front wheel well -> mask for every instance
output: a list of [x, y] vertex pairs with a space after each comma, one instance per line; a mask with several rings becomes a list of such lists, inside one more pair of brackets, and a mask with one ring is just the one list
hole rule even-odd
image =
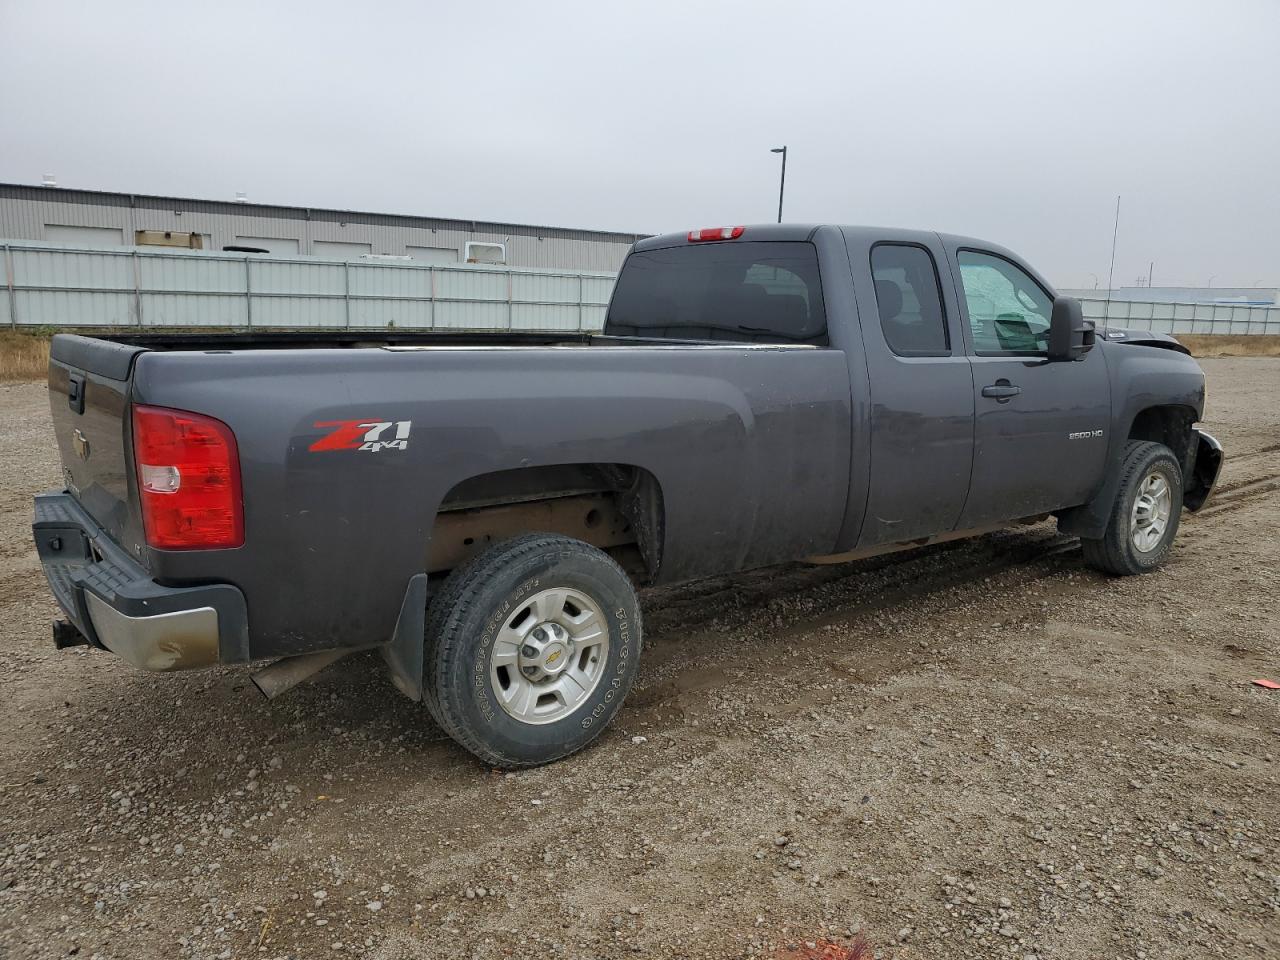
[[453, 569], [494, 543], [527, 533], [562, 534], [603, 549], [630, 571], [654, 577], [661, 562], [664, 517], [661, 487], [652, 473], [640, 467], [626, 464], [575, 463], [503, 470], [472, 477], [456, 484], [445, 496], [435, 517], [427, 559], [427, 573], [434, 574]]
[[1131, 424], [1127, 439], [1133, 441], [1153, 441], [1164, 445], [1172, 451], [1185, 476], [1189, 475], [1194, 465], [1195, 448], [1192, 442], [1193, 435], [1192, 427], [1198, 418], [1194, 408], [1180, 405], [1149, 406], [1138, 412]]

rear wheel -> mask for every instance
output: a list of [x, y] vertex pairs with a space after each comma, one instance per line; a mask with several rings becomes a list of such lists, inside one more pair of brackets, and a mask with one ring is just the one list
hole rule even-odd
[[603, 552], [580, 541], [552, 534], [531, 534], [496, 544], [451, 574], [429, 608], [426, 636], [424, 692], [431, 714], [452, 738], [490, 765], [509, 768], [533, 766], [556, 760], [579, 750], [599, 736], [617, 712], [634, 681], [642, 642], [640, 613], [634, 588], [623, 570]]
[[1179, 523], [1183, 499], [1183, 483], [1180, 465], [1171, 450], [1162, 444], [1148, 441], [1130, 441], [1121, 465], [1121, 481], [1107, 529], [1100, 539], [1082, 539], [1085, 560], [1091, 567], [1116, 575], [1133, 575], [1147, 572], [1161, 565], [1168, 557]]

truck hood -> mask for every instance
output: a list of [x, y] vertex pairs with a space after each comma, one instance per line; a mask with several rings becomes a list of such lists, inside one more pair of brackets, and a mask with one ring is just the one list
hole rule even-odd
[[1135, 330], [1123, 328], [1110, 327], [1105, 330], [1097, 330], [1098, 337], [1117, 343], [1126, 343], [1168, 349], [1190, 355], [1190, 350], [1171, 335], [1149, 330]]

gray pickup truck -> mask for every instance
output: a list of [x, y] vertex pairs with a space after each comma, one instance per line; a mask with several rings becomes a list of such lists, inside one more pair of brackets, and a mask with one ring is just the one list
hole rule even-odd
[[592, 742], [616, 714], [633, 683], [644, 636], [635, 583], [669, 583], [795, 560], [857, 558], [1054, 516], [1061, 530], [1081, 538], [1085, 563], [1113, 575], [1144, 573], [1167, 559], [1183, 508], [1197, 510], [1211, 493], [1223, 456], [1218, 443], [1196, 428], [1206, 395], [1200, 367], [1171, 337], [1112, 330], [1098, 337], [1079, 309], [1014, 254], [987, 242], [933, 233], [834, 226], [769, 225], [696, 230], [637, 242], [621, 268], [602, 335], [376, 333], [55, 336], [48, 385], [66, 489], [36, 497], [34, 541], [65, 619], [54, 623], [54, 642], [102, 647], [145, 669], [168, 670], [258, 662], [254, 680], [271, 696], [355, 649], [380, 648], [393, 681], [463, 746], [494, 766], [523, 767], [562, 758]]

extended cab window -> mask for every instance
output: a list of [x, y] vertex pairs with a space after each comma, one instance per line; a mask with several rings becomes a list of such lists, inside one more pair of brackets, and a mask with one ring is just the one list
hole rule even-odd
[[815, 246], [807, 242], [751, 241], [721, 241], [634, 252], [625, 261], [614, 291], [604, 329], [605, 335], [767, 343], [828, 344], [827, 329]]
[[957, 257], [961, 275], [976, 352], [980, 354], [998, 353], [1039, 353], [1047, 350], [1052, 301], [1046, 292], [1025, 271], [1001, 257], [969, 250], [960, 250]]
[[886, 340], [893, 353], [902, 356], [943, 356], [949, 353], [949, 340], [935, 265], [931, 254], [923, 247], [901, 244], [876, 244], [871, 251], [871, 264], [881, 325]]

